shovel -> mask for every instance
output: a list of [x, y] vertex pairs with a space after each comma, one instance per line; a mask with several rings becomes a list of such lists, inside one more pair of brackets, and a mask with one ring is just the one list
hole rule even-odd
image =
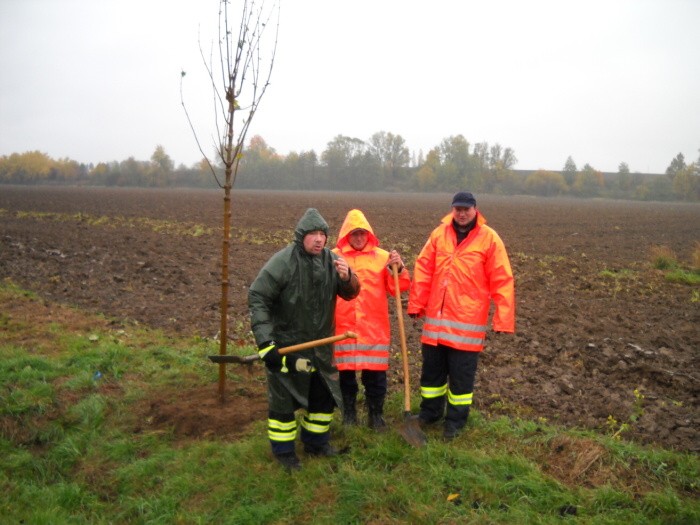
[[[350, 338], [357, 338], [357, 334], [349, 331], [342, 334], [338, 335], [306, 342], [279, 349], [279, 353], [283, 355], [336, 342]], [[249, 364], [257, 361], [261, 358], [258, 353], [245, 356], [233, 355], [209, 355], [208, 358], [215, 363], [238, 363]]]
[[410, 444], [415, 447], [419, 447], [424, 446], [427, 442], [427, 437], [419, 426], [418, 419], [413, 417], [411, 411], [409, 371], [407, 350], [402, 310], [401, 295], [399, 284], [398, 266], [395, 262], [392, 267], [395, 289], [396, 306], [401, 347], [404, 379], [404, 422], [399, 431], [402, 437]]

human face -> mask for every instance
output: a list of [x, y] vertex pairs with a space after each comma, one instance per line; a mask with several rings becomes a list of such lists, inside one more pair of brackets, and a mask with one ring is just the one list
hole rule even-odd
[[368, 234], [367, 230], [361, 229], [359, 228], [354, 230], [350, 233], [348, 237], [348, 241], [351, 247], [356, 250], [360, 251], [364, 248], [367, 243], [368, 239]]
[[326, 244], [327, 238], [325, 233], [321, 230], [314, 230], [306, 234], [303, 239], [303, 245], [306, 252], [312, 255], [319, 255], [322, 251]]
[[453, 209], [453, 217], [455, 221], [458, 225], [463, 227], [473, 220], [476, 215], [476, 208], [472, 206], [473, 207], [468, 207], [454, 206]]

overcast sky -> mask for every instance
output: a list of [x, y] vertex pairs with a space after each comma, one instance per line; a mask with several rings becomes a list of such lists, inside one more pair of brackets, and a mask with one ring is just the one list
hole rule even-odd
[[[401, 135], [412, 152], [425, 154], [447, 137], [461, 134], [471, 143], [486, 142], [512, 148], [519, 161], [515, 168], [560, 170], [570, 155], [581, 169], [586, 162], [601, 171], [615, 171], [625, 161], [632, 171], [662, 173], [680, 151], [688, 163], [697, 160], [700, 142], [700, 0], [281, 0], [280, 34], [272, 80], [247, 137], [258, 134], [280, 154], [313, 150], [320, 154], [337, 134], [367, 140], [379, 130]], [[34, 150], [87, 163], [135, 158], [146, 161], [160, 144], [177, 164], [193, 165], [201, 157], [180, 104], [180, 72], [185, 69], [185, 100], [207, 149], [213, 131], [205, 117], [211, 116], [211, 95], [199, 53], [198, 32], [207, 50], [216, 36], [218, 0], [0, 0], [0, 155]]]

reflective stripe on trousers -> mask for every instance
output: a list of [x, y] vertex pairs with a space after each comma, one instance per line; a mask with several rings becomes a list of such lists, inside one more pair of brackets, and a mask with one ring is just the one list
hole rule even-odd
[[320, 434], [327, 433], [329, 430], [330, 424], [332, 420], [332, 413], [310, 413], [305, 415], [302, 421], [302, 428], [313, 434]]
[[286, 453], [293, 452], [295, 448], [295, 441], [297, 434], [297, 424], [294, 413], [280, 413], [269, 410], [268, 419], [268, 434], [273, 454], [277, 455]]
[[282, 421], [275, 419], [268, 419], [268, 436], [271, 441], [282, 442], [294, 441], [296, 439], [297, 429], [297, 425], [296, 420], [290, 421]]

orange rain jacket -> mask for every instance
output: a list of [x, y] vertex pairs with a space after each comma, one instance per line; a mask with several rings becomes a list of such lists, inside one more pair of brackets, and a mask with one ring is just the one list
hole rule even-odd
[[425, 316], [420, 342], [435, 346], [441, 344], [460, 350], [479, 352], [483, 349], [488, 320], [490, 301], [494, 301], [495, 309], [492, 321], [493, 331], [514, 333], [515, 304], [514, 281], [508, 256], [504, 244], [496, 232], [486, 224], [486, 218], [478, 211], [476, 224], [465, 239], [457, 247], [456, 233], [452, 225], [452, 212], [443, 218], [440, 225], [433, 231], [416, 260], [407, 313]]
[[[335, 314], [336, 334], [352, 331], [358, 334], [358, 339], [348, 339], [335, 344], [334, 348], [336, 365], [339, 370], [369, 370], [382, 371], [388, 369], [391, 337], [388, 309], [388, 295], [394, 296], [395, 289], [393, 276], [387, 268], [389, 252], [378, 247], [380, 243], [368, 221], [360, 210], [354, 209], [349, 211], [341, 228], [336, 246], [332, 251], [345, 258], [353, 272], [357, 274], [361, 284], [360, 294], [352, 301], [337, 301]], [[348, 241], [349, 234], [358, 227], [368, 231], [368, 242], [362, 250], [358, 251], [351, 247]], [[410, 275], [405, 267], [399, 274], [399, 289], [405, 292], [410, 286]]]

